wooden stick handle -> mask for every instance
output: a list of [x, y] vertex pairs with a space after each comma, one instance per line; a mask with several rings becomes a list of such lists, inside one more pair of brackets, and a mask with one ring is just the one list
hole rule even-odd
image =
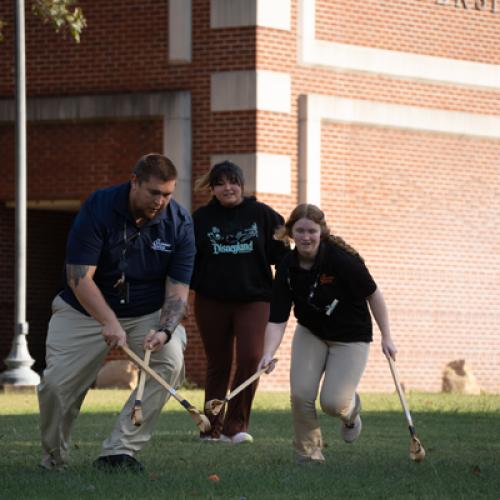
[[209, 432], [211, 427], [207, 417], [199, 412], [199, 410], [186, 400], [155, 371], [144, 363], [142, 359], [135, 354], [127, 345], [121, 347], [128, 357], [163, 387], [185, 408], [198, 427], [203, 432]]
[[[140, 371], [138, 389], [136, 395], [136, 401], [141, 401], [142, 399], [145, 387], [146, 376], [146, 372], [142, 369]], [[151, 351], [150, 349], [146, 349], [145, 354], [144, 361], [144, 365], [149, 366]]]
[[171, 386], [155, 371], [152, 368], [145, 364], [143, 360], [139, 357], [126, 345], [121, 347], [128, 357], [150, 376], [154, 379], [161, 385], [179, 402], [184, 405], [183, 403], [184, 399], [179, 395], [175, 389]]
[[[267, 366], [265, 367], [264, 367], [259, 370], [236, 388], [228, 395], [226, 396], [225, 400], [226, 402], [230, 400], [251, 384], [256, 380], [267, 370], [268, 366]], [[275, 358], [269, 363], [274, 362], [278, 360]]]
[[394, 360], [390, 356], [386, 356], [388, 360], [391, 372], [395, 385], [401, 404], [403, 408], [406, 419], [410, 427], [413, 428], [413, 423], [412, 419], [406, 399], [400, 383], [399, 378], [398, 372]]

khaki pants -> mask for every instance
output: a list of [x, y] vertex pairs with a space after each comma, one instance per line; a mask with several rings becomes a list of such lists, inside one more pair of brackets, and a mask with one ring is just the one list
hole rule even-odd
[[297, 325], [292, 345], [291, 375], [291, 400], [294, 429], [294, 448], [300, 459], [324, 460], [322, 453], [322, 438], [315, 406], [321, 379], [324, 374], [320, 395], [320, 404], [323, 411], [329, 415], [338, 417], [344, 421], [348, 421], [354, 409], [354, 395], [367, 363], [370, 343], [360, 342], [349, 343], [324, 341], [315, 336], [305, 327]]
[[[102, 327], [95, 319], [78, 312], [57, 295], [52, 304], [52, 316], [48, 328], [46, 360], [47, 365], [38, 389], [41, 437], [43, 451], [42, 466], [49, 468], [65, 465], [68, 461], [69, 441], [73, 426], [88, 389], [95, 380], [109, 350], [101, 334]], [[136, 390], [132, 393], [120, 414], [111, 435], [103, 442], [101, 456], [119, 454], [135, 455], [150, 438], [158, 417], [170, 394], [151, 378], [147, 378], [142, 402], [143, 424], [136, 428], [131, 421], [131, 413], [134, 403]], [[184, 363], [183, 354], [186, 344], [186, 335], [183, 326], [178, 326], [170, 342], [160, 351], [151, 354], [150, 366], [174, 387], [184, 381]], [[140, 317], [118, 319], [127, 334], [127, 343], [136, 354], [144, 358], [143, 339], [150, 329], [158, 328], [159, 321], [159, 311]]]

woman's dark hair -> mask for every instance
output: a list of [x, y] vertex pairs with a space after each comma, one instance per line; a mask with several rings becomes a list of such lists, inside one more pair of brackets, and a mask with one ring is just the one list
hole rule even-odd
[[324, 212], [316, 206], [312, 204], [305, 204], [300, 204], [293, 210], [283, 226], [281, 226], [276, 229], [274, 237], [279, 240], [284, 241], [288, 246], [292, 237], [292, 229], [296, 222], [301, 219], [304, 218], [308, 219], [320, 226], [320, 239], [323, 241], [327, 241], [340, 247], [363, 260], [359, 253], [339, 236], [333, 235], [330, 230], [327, 224]]
[[172, 161], [163, 155], [156, 153], [150, 153], [140, 158], [133, 169], [133, 173], [136, 177], [139, 183], [144, 181], [148, 181], [150, 177], [154, 177], [164, 182], [176, 180], [178, 175], [177, 170]]
[[231, 182], [239, 185], [243, 190], [244, 186], [244, 177], [242, 169], [238, 165], [226, 160], [215, 165], [205, 174], [195, 182], [195, 190], [198, 191], [208, 190], [216, 185], [224, 178]]

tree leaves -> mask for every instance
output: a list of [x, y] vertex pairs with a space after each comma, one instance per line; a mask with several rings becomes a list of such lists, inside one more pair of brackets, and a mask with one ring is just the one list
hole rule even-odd
[[[82, 9], [75, 5], [77, 0], [34, 0], [32, 6], [32, 10], [35, 15], [41, 18], [45, 24], [49, 23], [53, 25], [57, 33], [69, 33], [74, 40], [78, 43], [80, 42], [80, 35], [87, 24]], [[0, 17], [0, 42], [4, 40], [3, 33], [3, 29], [5, 24]]]
[[41, 18], [43, 22], [52, 24], [57, 33], [65, 33], [69, 32], [73, 39], [78, 43], [80, 42], [80, 36], [82, 31], [86, 26], [86, 20], [80, 7], [75, 6], [77, 0], [35, 0], [32, 6], [32, 10], [35, 15]]

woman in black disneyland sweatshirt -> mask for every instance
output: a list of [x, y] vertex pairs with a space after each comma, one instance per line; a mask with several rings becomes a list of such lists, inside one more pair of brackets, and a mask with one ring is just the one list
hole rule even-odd
[[[269, 318], [269, 306], [272, 289], [272, 276], [271, 265], [277, 264], [287, 251], [286, 246], [273, 238], [274, 230], [285, 221], [275, 210], [251, 197], [243, 197], [244, 181], [242, 170], [236, 164], [226, 161], [216, 165], [197, 182], [196, 189], [209, 189], [213, 195], [211, 201], [193, 213], [197, 251], [191, 287], [195, 290], [195, 317], [202, 338], [207, 359], [207, 370], [205, 386], [205, 402], [215, 399], [223, 400], [228, 390], [235, 343], [236, 370], [232, 385], [234, 389], [255, 372], [263, 351], [264, 329]], [[208, 415], [212, 426], [211, 432], [200, 436], [205, 440], [219, 440], [235, 443], [253, 442], [253, 437], [247, 432], [252, 402], [256, 388], [256, 382], [230, 401], [225, 416], [223, 411], [217, 416]]]

